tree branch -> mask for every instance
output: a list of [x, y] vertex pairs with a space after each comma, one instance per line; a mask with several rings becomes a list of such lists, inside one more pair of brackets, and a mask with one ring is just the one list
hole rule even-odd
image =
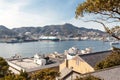
[[87, 21], [83, 21], [86, 22], [91, 22], [89, 21], [100, 23], [102, 25], [103, 25], [104, 28], [106, 32], [110, 34], [110, 35], [118, 40], [120, 40], [120, 38], [113, 33], [108, 27], [106, 27], [104, 23], [96, 20], [91, 20]]

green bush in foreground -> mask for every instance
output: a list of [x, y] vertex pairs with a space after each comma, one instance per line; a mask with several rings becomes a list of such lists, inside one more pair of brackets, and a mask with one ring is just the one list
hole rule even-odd
[[37, 72], [32, 75], [31, 76], [31, 80], [55, 80], [56, 77], [59, 76], [59, 72], [55, 70], [51, 69], [45, 69], [41, 70]]
[[[10, 72], [6, 75], [4, 76], [3, 80], [30, 80], [30, 79], [27, 72], [24, 72], [21, 70], [20, 74], [15, 74]], [[0, 80], [1, 80], [1, 79], [0, 78]]]
[[101, 79], [100, 79], [91, 75], [83, 77], [78, 77], [74, 80], [103, 80]]
[[5, 60], [5, 58], [4, 60], [1, 56], [0, 59], [0, 77], [4, 77], [4, 75], [6, 75], [9, 67], [7, 62]]

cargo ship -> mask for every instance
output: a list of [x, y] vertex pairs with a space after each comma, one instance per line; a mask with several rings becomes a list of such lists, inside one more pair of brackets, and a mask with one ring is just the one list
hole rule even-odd
[[45, 40], [46, 41], [59, 41], [60, 39], [58, 37], [54, 36], [42, 36], [38, 39], [41, 41]]

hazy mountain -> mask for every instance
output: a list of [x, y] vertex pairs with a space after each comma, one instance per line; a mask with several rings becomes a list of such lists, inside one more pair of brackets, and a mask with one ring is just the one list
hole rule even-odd
[[0, 25], [0, 37], [9, 36], [13, 36], [17, 35], [17, 33], [13, 31], [2, 25]]
[[25, 34], [23, 33], [27, 32], [31, 32], [32, 34], [47, 35], [54, 35], [69, 36], [75, 36], [80, 35], [84, 36], [89, 35], [96, 35], [98, 33], [100, 35], [102, 35], [106, 33], [99, 30], [93, 29], [89, 29], [81, 27], [81, 28], [75, 26], [71, 24], [65, 23], [67, 24], [61, 25], [49, 25], [42, 27], [25, 27], [17, 28], [9, 29], [6, 27], [1, 25], [0, 28], [0, 35], [1, 33], [0, 37], [3, 36], [7, 35], [8, 36], [14, 36], [18, 34], [19, 33]]
[[42, 28], [40, 27], [22, 27], [20, 28], [14, 28], [12, 29], [14, 32], [21, 33], [29, 32], [39, 34]]
[[64, 36], [62, 35], [66, 36], [71, 35], [86, 34], [86, 32], [95, 32], [101, 34], [101, 35], [105, 33], [99, 30], [93, 29], [82, 28], [84, 27], [79, 28], [71, 24], [65, 23], [67, 24], [61, 25], [49, 25], [42, 27], [26, 27], [16, 28], [12, 29], [13, 31], [21, 33], [29, 32], [37, 34], [52, 35], [60, 35]]

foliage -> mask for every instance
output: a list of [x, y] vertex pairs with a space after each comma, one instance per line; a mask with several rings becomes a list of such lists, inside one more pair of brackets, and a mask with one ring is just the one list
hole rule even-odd
[[19, 75], [12, 74], [14, 75], [8, 75], [4, 77], [4, 80], [29, 80], [31, 79], [27, 79]]
[[5, 75], [4, 80], [30, 80], [29, 76], [28, 78], [28, 73], [27, 72], [23, 72], [22, 69], [19, 75], [17, 74], [15, 74], [11, 72], [7, 73], [7, 75]]
[[115, 66], [120, 65], [120, 49], [118, 48], [113, 47], [113, 49], [112, 53], [103, 60], [95, 65], [95, 68], [96, 70], [101, 69], [107, 68]]
[[115, 26], [114, 28], [109, 29], [109, 28], [104, 26], [107, 33], [111, 34], [110, 35], [118, 40], [120, 40], [120, 36], [119, 38], [120, 32], [120, 27], [119, 26]]
[[120, 21], [120, 15], [119, 17], [120, 13], [120, 0], [86, 0], [86, 1], [78, 6], [76, 10], [76, 17], [80, 16], [84, 16], [85, 13], [91, 13], [105, 15], [110, 16], [107, 18], [112, 18], [119, 19]]
[[111, 28], [112, 33], [113, 33], [118, 36], [120, 35], [120, 26], [116, 26], [113, 28]]
[[22, 70], [21, 69], [20, 73], [19, 77], [20, 76], [26, 79], [26, 80], [29, 79], [29, 76], [27, 72]]
[[103, 80], [101, 79], [100, 79], [91, 75], [83, 77], [78, 77], [74, 80]]
[[1, 56], [0, 59], [0, 77], [2, 77], [7, 74], [8, 69], [9, 67], [6, 61], [5, 62], [5, 58], [4, 60]]
[[[87, 0], [83, 3], [78, 5], [78, 6], [75, 13], [76, 13], [76, 18], [81, 17], [86, 15], [84, 14], [92, 14], [92, 17], [94, 15], [94, 19], [90, 20], [92, 21], [100, 23], [103, 25], [106, 31], [107, 32], [112, 36], [117, 39], [120, 40], [120, 38], [117, 36], [107, 27], [100, 21], [97, 20], [100, 20], [110, 22], [120, 22], [120, 0]], [[99, 16], [97, 16], [96, 15], [97, 14], [99, 14]], [[96, 17], [95, 19], [95, 15], [96, 16]]]
[[58, 76], [59, 76], [59, 75], [58, 71], [51, 69], [43, 69], [45, 70], [41, 70], [37, 72], [31, 76], [32, 78], [32, 80], [55, 80], [55, 77]]

